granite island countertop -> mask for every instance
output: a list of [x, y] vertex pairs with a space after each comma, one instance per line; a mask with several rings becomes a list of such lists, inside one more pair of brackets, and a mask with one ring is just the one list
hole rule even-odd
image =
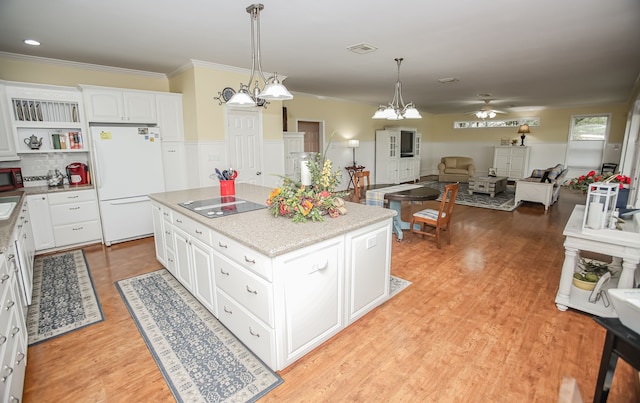
[[76, 185], [72, 186], [68, 185], [54, 187], [40, 186], [25, 187], [17, 190], [5, 192], [0, 192], [0, 197], [17, 196], [21, 197], [9, 218], [5, 220], [0, 220], [0, 253], [5, 253], [8, 247], [12, 232], [18, 219], [22, 204], [26, 195], [45, 194], [57, 192], [77, 191], [80, 190], [93, 189], [94, 185]]
[[[295, 223], [285, 217], [274, 217], [268, 208], [214, 218], [207, 218], [177, 204], [187, 201], [196, 201], [220, 197], [219, 187], [208, 187], [160, 193], [148, 195], [151, 199], [180, 213], [206, 226], [219, 233], [245, 245], [269, 257], [279, 256], [355, 230], [391, 218], [397, 214], [394, 210], [346, 202], [347, 214], [334, 218], [326, 216], [324, 222]], [[265, 205], [272, 188], [242, 183], [236, 183], [235, 188], [236, 192], [235, 197]]]

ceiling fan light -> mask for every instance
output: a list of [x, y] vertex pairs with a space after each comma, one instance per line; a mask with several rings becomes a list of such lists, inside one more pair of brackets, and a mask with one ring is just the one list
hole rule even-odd
[[489, 112], [488, 117], [492, 119], [496, 117], [496, 113], [494, 111], [490, 111], [492, 112]]
[[233, 106], [244, 107], [249, 107], [256, 106], [256, 103], [246, 90], [241, 90], [236, 93], [227, 101], [227, 105]]

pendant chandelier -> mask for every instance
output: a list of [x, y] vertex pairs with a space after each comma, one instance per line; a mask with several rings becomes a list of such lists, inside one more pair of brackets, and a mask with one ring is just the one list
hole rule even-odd
[[402, 84], [400, 80], [400, 68], [403, 58], [396, 58], [395, 60], [397, 64], [398, 72], [398, 78], [395, 84], [395, 90], [393, 100], [387, 106], [381, 105], [375, 113], [372, 118], [375, 119], [402, 120], [400, 119], [422, 119], [421, 115], [412, 102], [405, 104], [402, 98]]
[[[251, 73], [248, 85], [240, 84], [240, 89], [228, 100], [227, 105], [246, 107], [261, 106], [265, 105], [267, 100], [289, 100], [293, 98], [291, 94], [286, 88], [278, 79], [277, 73], [267, 79], [262, 71], [260, 55], [260, 11], [264, 8], [263, 4], [252, 4], [245, 9], [250, 14], [251, 22]], [[264, 89], [260, 89], [258, 79], [260, 77], [265, 85]], [[254, 88], [250, 89], [251, 84], [254, 82], [254, 78], [256, 78]], [[256, 77], [256, 68], [257, 72], [258, 77]]]

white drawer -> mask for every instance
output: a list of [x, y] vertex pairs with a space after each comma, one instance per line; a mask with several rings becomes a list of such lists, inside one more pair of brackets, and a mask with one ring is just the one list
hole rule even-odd
[[188, 234], [198, 239], [209, 246], [211, 242], [210, 230], [206, 226], [178, 213], [173, 212], [173, 224], [177, 227], [181, 229]]
[[255, 319], [230, 297], [221, 290], [217, 288], [218, 314], [218, 319], [239, 339], [255, 354], [269, 366], [274, 369], [276, 364], [275, 354], [274, 331]]
[[216, 286], [223, 290], [269, 326], [274, 328], [273, 299], [272, 284], [268, 282], [249, 271], [241, 267], [236, 263], [224, 256], [214, 253], [214, 269]]
[[54, 226], [67, 224], [78, 223], [88, 221], [97, 220], [99, 216], [96, 201], [87, 201], [85, 202], [77, 202], [65, 204], [54, 205], [50, 207], [51, 217], [52, 223]]
[[163, 206], [162, 209], [162, 215], [163, 219], [169, 223], [172, 223], [173, 221], [172, 212], [173, 211]]
[[271, 283], [273, 280], [271, 258], [261, 254], [239, 243], [212, 231], [212, 240], [211, 244], [214, 250], [235, 261], [244, 267], [259, 275]]
[[96, 201], [97, 199], [96, 194], [94, 190], [83, 190], [79, 191], [57, 192], [48, 194], [48, 200], [50, 205], [54, 205], [67, 203], [89, 201]]
[[92, 241], [101, 239], [101, 234], [99, 222], [94, 220], [80, 223], [71, 224], [56, 226], [54, 228], [54, 237], [56, 246], [61, 246]]

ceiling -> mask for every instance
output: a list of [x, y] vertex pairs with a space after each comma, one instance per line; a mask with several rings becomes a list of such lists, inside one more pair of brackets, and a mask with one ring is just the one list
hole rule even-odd
[[[397, 75], [396, 57], [403, 57], [401, 76], [404, 102], [413, 101], [421, 111], [435, 114], [469, 112], [483, 106], [477, 94], [491, 94], [493, 108], [507, 111], [534, 110], [544, 107], [569, 107], [628, 102], [640, 73], [640, 1], [636, 0], [492, 0], [486, 1], [384, 0], [329, 0], [317, 1], [265, 0], [261, 18], [262, 69], [289, 77], [285, 82], [289, 91], [363, 102], [374, 106], [391, 102]], [[169, 74], [193, 60], [197, 60], [250, 69], [250, 18], [245, 9], [251, 2], [212, 0], [121, 0], [99, 1], [75, 0], [0, 0], [0, 51]], [[364, 42], [378, 48], [374, 53], [358, 54], [348, 51], [347, 47]], [[21, 41], [28, 38], [38, 39], [42, 44], [39, 48], [26, 45]], [[437, 79], [456, 77], [457, 82], [442, 85]], [[228, 83], [236, 89], [239, 83]]]

